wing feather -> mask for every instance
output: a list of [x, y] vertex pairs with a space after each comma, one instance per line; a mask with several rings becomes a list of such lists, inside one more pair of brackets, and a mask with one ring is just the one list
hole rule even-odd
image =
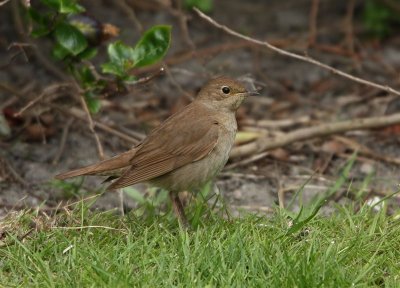
[[189, 108], [169, 119], [159, 128], [150, 134], [142, 144], [131, 161], [131, 168], [124, 173], [121, 177], [109, 186], [107, 190], [111, 190], [125, 187], [152, 179], [165, 174], [189, 163], [197, 161], [208, 155], [214, 148], [217, 144], [219, 131], [218, 122], [214, 121], [212, 116], [206, 111], [200, 111], [199, 116], [193, 120], [193, 125], [187, 125], [186, 121], [188, 115], [194, 111], [191, 107], [186, 107]]

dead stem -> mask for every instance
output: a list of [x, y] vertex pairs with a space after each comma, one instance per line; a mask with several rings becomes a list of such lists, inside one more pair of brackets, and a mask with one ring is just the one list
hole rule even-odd
[[332, 73], [343, 77], [351, 80], [358, 83], [380, 89], [389, 93], [392, 93], [400, 96], [400, 91], [394, 89], [386, 85], [379, 84], [354, 76], [350, 74], [334, 68], [328, 65], [318, 61], [306, 55], [304, 56], [281, 49], [272, 45], [268, 42], [255, 39], [237, 32], [219, 23], [196, 8], [193, 8], [201, 18], [205, 20], [214, 26], [220, 29], [233, 36], [243, 39], [260, 46], [263, 46], [281, 55], [287, 56], [296, 59], [313, 64], [331, 72]]
[[311, 9], [309, 19], [309, 36], [308, 43], [309, 47], [314, 45], [316, 44], [317, 34], [317, 19], [319, 7], [319, 0], [312, 0]]
[[400, 113], [392, 114], [392, 115], [376, 117], [362, 118], [355, 119], [333, 123], [329, 123], [323, 124], [313, 127], [302, 128], [283, 135], [275, 139], [271, 139], [267, 137], [263, 137], [254, 142], [234, 148], [231, 152], [230, 157], [235, 158], [241, 156], [247, 156], [269, 150], [285, 146], [292, 143], [335, 134], [338, 134], [354, 130], [375, 129], [397, 124], [400, 124]]
[[86, 115], [88, 124], [89, 125], [89, 129], [91, 132], [95, 140], [99, 156], [100, 160], [104, 160], [105, 158], [104, 151], [101, 143], [99, 137], [94, 128], [94, 123], [89, 110], [86, 102], [83, 95], [81, 94], [80, 93], [80, 98], [82, 107]]
[[62, 135], [59, 148], [52, 162], [53, 165], [59, 164], [58, 163], [64, 151], [66, 142], [68, 137], [69, 130], [71, 126], [74, 121], [74, 118], [69, 118], [63, 129]]

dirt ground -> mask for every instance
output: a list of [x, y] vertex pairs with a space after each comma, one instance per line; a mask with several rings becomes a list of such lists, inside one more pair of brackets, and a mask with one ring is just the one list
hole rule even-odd
[[[187, 103], [207, 80], [217, 75], [253, 78], [262, 95], [247, 100], [238, 113], [240, 130], [278, 135], [298, 128], [360, 117], [379, 116], [397, 112], [398, 102], [394, 96], [334, 75], [316, 66], [276, 54], [232, 37], [210, 25], [193, 13], [187, 12], [189, 36], [195, 47], [193, 55], [181, 29], [180, 18], [169, 10], [155, 5], [134, 5], [137, 18], [145, 29], [157, 24], [170, 24], [173, 28], [172, 43], [166, 59], [169, 71], [145, 84], [136, 86], [127, 94], [114, 95], [103, 99], [103, 108], [94, 119], [135, 138], [145, 134], [172, 113]], [[347, 203], [362, 194], [365, 199], [379, 199], [398, 190], [400, 164], [394, 164], [400, 157], [398, 128], [390, 127], [384, 129], [347, 132], [339, 138], [331, 137], [319, 138], [296, 143], [274, 150], [261, 159], [245, 164], [246, 157], [233, 159], [217, 180], [218, 189], [232, 209], [265, 212], [278, 203], [278, 191], [288, 202], [297, 190], [304, 185], [303, 197], [305, 202], [318, 194], [323, 193], [337, 181], [341, 170], [360, 144], [372, 153], [359, 153], [350, 173], [350, 179], [330, 202]], [[301, 0], [281, 1], [271, 0], [245, 1], [217, 0], [210, 16], [229, 27], [254, 38], [267, 40], [283, 49], [302, 54], [306, 51], [308, 55], [336, 68], [375, 82], [400, 88], [400, 35], [395, 33], [382, 41], [367, 37], [360, 19], [362, 5], [357, 0], [352, 27], [355, 33], [350, 40], [346, 38], [346, 1], [320, 1], [318, 24], [317, 45], [307, 48], [310, 32], [309, 24], [311, 1]], [[94, 162], [99, 159], [94, 138], [86, 123], [39, 102], [11, 124], [11, 133], [0, 136], [0, 215], [10, 210], [25, 207], [56, 207], [61, 200], [73, 200], [60, 189], [51, 184], [54, 174]], [[17, 31], [12, 7], [9, 3], [0, 7], [0, 84], [0, 107], [4, 114], [18, 111], [50, 85], [62, 82], [27, 48], [28, 63], [20, 56], [7, 65], [16, 50], [6, 48], [13, 42], [23, 42]], [[120, 37], [125, 43], [134, 44], [140, 34], [131, 17], [115, 1], [82, 1], [83, 6], [100, 21], [114, 24], [121, 29]], [[96, 129], [107, 155], [111, 156], [133, 146], [129, 141], [100, 129]], [[57, 97], [49, 96], [44, 101], [61, 105], [67, 110], [81, 105], [67, 94], [59, 93]], [[119, 200], [115, 193], [105, 193], [97, 200], [96, 207], [110, 209], [118, 206]], [[88, 196], [101, 190], [101, 177], [88, 177], [83, 184]], [[32, 125], [48, 121], [45, 136], [32, 132]], [[49, 43], [45, 40], [35, 40], [38, 49], [45, 55], [49, 55]], [[101, 52], [94, 65], [99, 63], [105, 58], [105, 45]], [[155, 67], [139, 72], [148, 76], [159, 68]], [[277, 121], [272, 126], [258, 125], [263, 120]], [[347, 53], [349, 40], [354, 43], [354, 54]], [[127, 207], [135, 207], [134, 201], [125, 196]], [[280, 126], [281, 120], [294, 120], [286, 126]], [[67, 129], [65, 146], [62, 145], [63, 132]], [[137, 189], [146, 192], [147, 185], [138, 185]], [[61, 63], [54, 62], [59, 69], [63, 69]], [[399, 205], [399, 198], [394, 198], [394, 204]]]

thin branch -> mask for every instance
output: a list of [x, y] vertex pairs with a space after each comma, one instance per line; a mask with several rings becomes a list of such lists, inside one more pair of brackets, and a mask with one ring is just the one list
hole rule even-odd
[[19, 35], [25, 43], [33, 48], [32, 50], [34, 53], [36, 58], [45, 69], [53, 75], [58, 78], [64, 81], [68, 81], [72, 78], [66, 74], [60, 69], [51, 61], [45, 55], [37, 46], [33, 44], [33, 42], [27, 34], [25, 30], [25, 26], [22, 19], [19, 7], [19, 1], [12, 1], [12, 13], [15, 27]]
[[182, 5], [182, 0], [176, 0], [177, 7], [178, 11], [177, 10], [176, 16], [178, 17], [180, 29], [181, 29], [183, 39], [187, 46], [193, 51], [196, 49], [195, 45], [190, 37], [188, 26], [188, 16], [183, 12]]
[[10, 1], [11, 0], [3, 0], [5, 1], [0, 1], [0, 6], [2, 6], [6, 4], [6, 3]]
[[342, 133], [355, 130], [366, 129], [375, 129], [397, 124], [400, 124], [400, 113], [392, 114], [392, 115], [376, 117], [354, 119], [340, 122], [323, 124], [313, 127], [299, 129], [281, 136], [281, 137], [274, 139], [263, 137], [254, 142], [234, 148], [231, 152], [230, 157], [233, 158], [241, 156], [246, 156], [277, 148], [282, 147], [295, 142]]
[[68, 137], [69, 130], [71, 126], [74, 121], [74, 118], [69, 118], [63, 129], [62, 135], [59, 148], [56, 155], [53, 160], [52, 163], [54, 165], [58, 164], [59, 160], [61, 157], [64, 151], [66, 142]]
[[312, 0], [310, 15], [309, 20], [309, 36], [308, 45], [311, 46], [315, 45], [317, 37], [317, 19], [319, 7], [319, 0]]
[[72, 83], [56, 83], [45, 88], [41, 94], [37, 97], [29, 102], [14, 115], [16, 116], [20, 116], [28, 109], [33, 106], [37, 103], [43, 100], [44, 97], [48, 95], [54, 95], [54, 93], [60, 89], [67, 87], [74, 86]]
[[189, 93], [182, 88], [180, 84], [176, 81], [169, 68], [167, 64], [164, 64], [164, 69], [167, 76], [171, 84], [182, 94], [190, 101], [193, 101], [194, 97]]
[[79, 226], [75, 227], [67, 226], [57, 226], [51, 227], [51, 229], [55, 229], [72, 230], [78, 230], [87, 229], [96, 228], [110, 230], [118, 231], [127, 233], [126, 232], [124, 229], [120, 229], [112, 227], [97, 225], [92, 225], [88, 226]]
[[355, 50], [354, 47], [354, 35], [353, 20], [355, 5], [355, 0], [350, 0], [348, 2], [345, 20], [344, 19], [345, 29], [345, 43], [347, 47], [346, 47], [349, 51], [351, 55], [354, 55]]
[[[134, 138], [103, 123], [93, 120], [93, 124], [98, 128], [108, 133], [118, 137], [134, 145], [137, 145], [140, 141]], [[56, 105], [49, 103], [45, 103], [49, 106], [60, 111], [60, 112], [69, 116], [72, 116], [82, 121], [87, 121], [87, 118], [85, 118], [84, 111], [80, 110], [81, 109], [73, 108], [69, 109]]]
[[126, 0], [118, 0], [113, 2], [127, 15], [129, 20], [135, 25], [137, 30], [141, 33], [143, 32], [143, 26], [137, 17], [135, 11], [133, 7], [127, 3], [126, 4]]
[[400, 96], [400, 91], [394, 89], [386, 85], [382, 85], [360, 78], [347, 73], [336, 69], [328, 65], [318, 61], [308, 56], [304, 56], [294, 53], [289, 52], [285, 50], [278, 48], [272, 45], [266, 41], [262, 41], [246, 36], [231, 29], [219, 23], [196, 8], [193, 8], [199, 16], [214, 26], [220, 29], [233, 36], [246, 40], [250, 42], [258, 45], [263, 46], [281, 55], [287, 56], [293, 58], [306, 62], [313, 64], [329, 71], [334, 74], [339, 75], [343, 77], [351, 80], [358, 83], [376, 88]]
[[101, 143], [99, 137], [94, 128], [94, 123], [92, 118], [88, 107], [83, 95], [80, 92], [80, 98], [82, 107], [86, 114], [87, 120], [89, 125], [89, 129], [93, 135], [95, 140], [99, 156], [100, 160], [104, 160], [105, 158], [104, 151]]

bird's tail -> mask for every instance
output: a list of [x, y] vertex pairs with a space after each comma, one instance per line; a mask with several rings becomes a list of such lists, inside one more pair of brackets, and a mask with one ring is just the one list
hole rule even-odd
[[107, 160], [102, 161], [91, 165], [67, 172], [56, 175], [55, 178], [60, 180], [74, 177], [84, 175], [100, 175], [104, 172], [108, 172], [110, 171], [117, 170], [130, 165], [130, 161], [136, 153], [136, 149], [133, 149], [113, 157]]

